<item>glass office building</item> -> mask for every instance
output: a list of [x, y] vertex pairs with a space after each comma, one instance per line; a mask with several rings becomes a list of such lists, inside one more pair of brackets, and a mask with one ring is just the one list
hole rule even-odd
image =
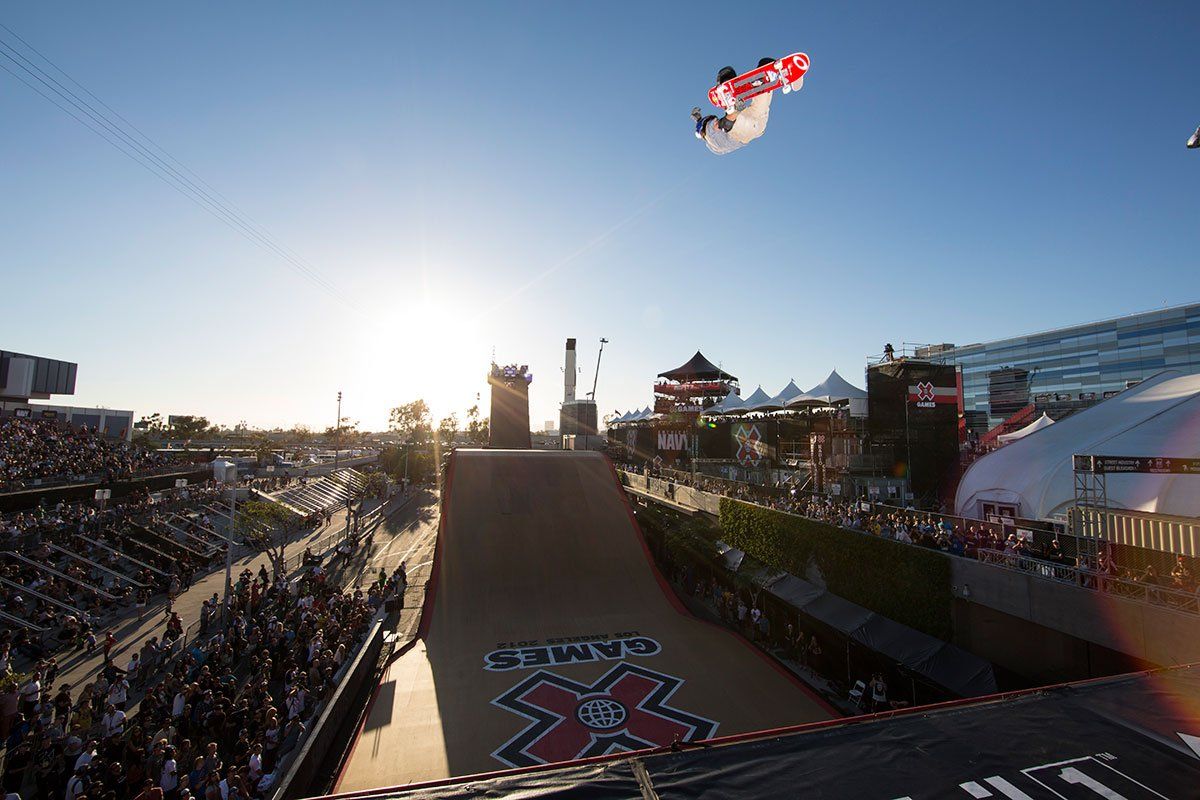
[[958, 365], [961, 369], [964, 409], [968, 428], [980, 434], [1031, 405], [1055, 418], [1101, 400], [1163, 370], [1200, 373], [1200, 303], [1141, 313], [991, 342], [965, 345], [939, 345], [923, 348], [917, 355]]

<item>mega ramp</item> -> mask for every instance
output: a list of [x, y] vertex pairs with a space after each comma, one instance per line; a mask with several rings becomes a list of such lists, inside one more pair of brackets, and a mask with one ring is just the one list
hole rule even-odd
[[831, 711], [787, 672], [730, 631], [689, 616], [657, 572], [609, 461], [600, 454], [587, 452], [457, 451], [451, 458], [434, 571], [422, 622], [422, 638], [387, 667], [335, 788], [347, 792], [557, 762], [825, 719]]

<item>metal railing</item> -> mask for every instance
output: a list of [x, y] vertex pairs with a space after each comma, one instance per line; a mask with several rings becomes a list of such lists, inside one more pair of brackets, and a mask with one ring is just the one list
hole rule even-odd
[[1196, 592], [1135, 580], [1094, 569], [990, 549], [978, 549], [976, 555], [980, 562], [1089, 590], [1133, 600], [1164, 606], [1187, 613], [1200, 614], [1200, 596]]

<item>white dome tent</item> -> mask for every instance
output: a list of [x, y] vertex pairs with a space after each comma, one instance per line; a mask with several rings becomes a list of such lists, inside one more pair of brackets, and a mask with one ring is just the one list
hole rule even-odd
[[[956, 513], [979, 519], [984, 502], [1014, 506], [1018, 517], [1033, 519], [1062, 519], [1074, 501], [1073, 455], [1095, 455], [1200, 458], [1200, 375], [1185, 375], [1166, 370], [1090, 408], [1078, 412], [978, 459], [964, 474], [956, 493]], [[1111, 508], [1200, 518], [1200, 475], [1132, 474], [1107, 475], [1107, 502]]]

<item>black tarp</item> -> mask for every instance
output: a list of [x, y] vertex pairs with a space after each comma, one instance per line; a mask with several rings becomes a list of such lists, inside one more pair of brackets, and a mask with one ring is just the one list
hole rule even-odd
[[681, 382], [708, 380], [723, 380], [738, 381], [736, 377], [725, 372], [705, 358], [699, 350], [689, 361], [677, 368], [658, 374], [658, 377]]
[[784, 577], [770, 586], [767, 592], [795, 608], [800, 608], [824, 593], [824, 590], [808, 582], [791, 575], [785, 575]]
[[848, 636], [868, 621], [875, 613], [842, 598], [827, 592], [812, 600], [800, 609], [805, 614]]
[[643, 753], [610, 763], [502, 776], [436, 788], [381, 792], [380, 798], [605, 798], [674, 800], [742, 798], [821, 798], [854, 800], [1024, 798], [1031, 800], [1093, 800], [1102, 797], [1136, 800], [1197, 798], [1200, 794], [1200, 738], [1200, 716], [1200, 667], [1177, 668], [1045, 689], [1008, 697], [911, 711], [899, 715], [817, 726], [671, 753]]
[[947, 643], [871, 611], [788, 573], [768, 588], [768, 592], [790, 605], [800, 613], [824, 624], [875, 652], [961, 696], [979, 696], [994, 693], [997, 689], [993, 670], [989, 662]]

